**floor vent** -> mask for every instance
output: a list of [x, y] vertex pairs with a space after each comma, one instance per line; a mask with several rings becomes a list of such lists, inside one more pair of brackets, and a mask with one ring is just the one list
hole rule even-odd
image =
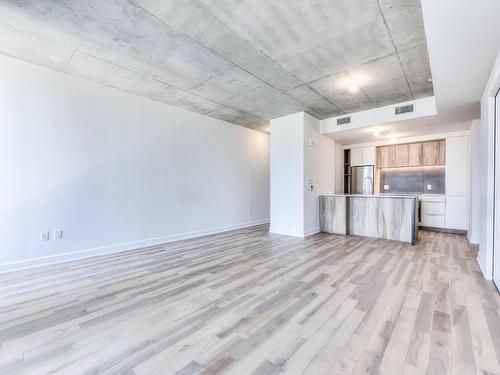
[[348, 116], [349, 117], [345, 117], [339, 118], [337, 120], [337, 125], [341, 125], [348, 124], [351, 122], [351, 118]]
[[414, 110], [414, 104], [409, 104], [407, 105], [399, 106], [395, 108], [395, 113], [396, 115], [413, 112]]

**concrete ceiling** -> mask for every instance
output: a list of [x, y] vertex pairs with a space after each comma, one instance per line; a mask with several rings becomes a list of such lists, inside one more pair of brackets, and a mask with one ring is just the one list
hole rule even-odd
[[369, 142], [389, 141], [394, 138], [418, 136], [470, 129], [471, 121], [480, 117], [480, 101], [489, 76], [500, 49], [500, 28], [497, 15], [500, 14], [500, 0], [481, 0], [480, 4], [465, 0], [422, 0], [423, 15], [434, 86], [437, 114], [416, 119], [383, 124], [373, 124], [364, 128], [354, 129], [328, 134], [340, 143], [348, 145]]
[[250, 128], [266, 130], [269, 119], [304, 110], [320, 119], [433, 95], [433, 84], [427, 80], [431, 77], [420, 0], [414, 0], [87, 0], [0, 0], [0, 53], [58, 70], [69, 74]]

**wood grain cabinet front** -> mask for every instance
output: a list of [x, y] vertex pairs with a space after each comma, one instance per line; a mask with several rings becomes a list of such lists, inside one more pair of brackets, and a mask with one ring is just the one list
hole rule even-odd
[[409, 165], [409, 145], [407, 144], [402, 144], [400, 145], [396, 145], [395, 148], [395, 166], [398, 167], [405, 167]]
[[420, 142], [412, 143], [377, 147], [377, 167], [380, 168], [403, 167], [416, 166], [428, 166], [445, 165], [446, 161], [446, 140], [439, 140], [435, 141]]
[[423, 165], [429, 166], [436, 165], [445, 165], [445, 140], [440, 140], [438, 141], [423, 142]]
[[385, 146], [381, 147], [377, 147], [377, 167], [382, 168], [396, 167], [395, 166], [396, 162], [395, 157], [395, 146]]
[[408, 166], [418, 166], [422, 165], [422, 143], [411, 143], [413, 144], [409, 144], [409, 159]]

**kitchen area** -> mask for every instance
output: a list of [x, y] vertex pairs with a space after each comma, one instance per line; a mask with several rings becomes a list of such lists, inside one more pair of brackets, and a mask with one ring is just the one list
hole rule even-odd
[[345, 235], [358, 235], [416, 243], [419, 229], [465, 234], [468, 221], [468, 137], [464, 135], [451, 136], [447, 135], [442, 138], [415, 140], [405, 142], [375, 143], [350, 146], [345, 146], [343, 152], [343, 191], [336, 194], [327, 193], [319, 195], [320, 229], [324, 232]]

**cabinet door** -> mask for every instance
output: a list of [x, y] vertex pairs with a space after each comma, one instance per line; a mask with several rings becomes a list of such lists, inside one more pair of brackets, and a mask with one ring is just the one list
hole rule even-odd
[[467, 196], [468, 192], [468, 136], [460, 136], [458, 137], [451, 137], [446, 139], [446, 166], [445, 183], [446, 195], [457, 196]]
[[381, 168], [394, 167], [395, 165], [395, 146], [382, 146], [384, 147], [379, 147], [377, 150], [377, 166]]
[[363, 165], [375, 165], [375, 147], [371, 146], [373, 147], [366, 147], [362, 148], [362, 151]]
[[438, 149], [437, 164], [441, 165], [445, 165], [446, 161], [446, 142], [445, 140], [441, 140], [439, 141], [438, 142]]
[[409, 165], [409, 145], [407, 144], [403, 144], [401, 145], [396, 145], [395, 148], [395, 166], [398, 167], [405, 167]]
[[351, 166], [359, 166], [363, 165], [363, 159], [362, 148], [354, 148], [350, 150], [351, 162]]
[[428, 142], [424, 142], [423, 145], [423, 165], [429, 166], [430, 165], [437, 165], [438, 163], [439, 147], [439, 141], [432, 141]]
[[449, 229], [453, 229], [466, 230], [467, 226], [467, 197], [452, 197], [446, 196], [445, 221], [445, 227]]
[[409, 160], [408, 165], [411, 166], [418, 166], [422, 165], [422, 143], [412, 143], [414, 144], [409, 144]]

